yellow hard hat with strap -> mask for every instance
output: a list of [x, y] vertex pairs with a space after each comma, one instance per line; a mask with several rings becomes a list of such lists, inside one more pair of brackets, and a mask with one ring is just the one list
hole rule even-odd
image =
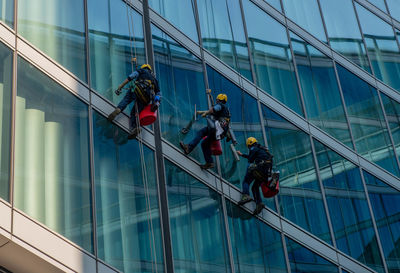
[[142, 69], [148, 68], [146, 69], [152, 70], [151, 66], [148, 64], [144, 64], [141, 66], [141, 70]]
[[217, 94], [219, 95], [215, 98], [220, 101], [224, 101], [226, 104], [227, 100], [227, 95], [222, 93], [221, 94]]
[[246, 142], [246, 146], [249, 147], [256, 143], [257, 143], [257, 142], [256, 138], [252, 137], [249, 137]]

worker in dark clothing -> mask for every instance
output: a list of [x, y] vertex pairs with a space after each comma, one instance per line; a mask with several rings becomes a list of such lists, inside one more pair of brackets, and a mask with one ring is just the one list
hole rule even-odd
[[229, 129], [230, 116], [230, 112], [226, 104], [227, 102], [227, 94], [219, 94], [216, 99], [216, 104], [207, 111], [198, 111], [197, 114], [201, 114], [202, 117], [207, 117], [208, 115], [211, 116], [207, 118], [207, 126], [198, 131], [195, 137], [189, 144], [184, 144], [181, 140], [180, 145], [183, 150], [185, 154], [189, 154], [197, 145], [203, 139], [201, 145], [206, 164], [200, 165], [201, 169], [209, 169], [214, 167], [214, 164], [211, 152], [211, 145], [213, 141], [222, 139], [227, 133]]
[[267, 148], [259, 144], [254, 137], [249, 137], [246, 142], [246, 144], [249, 149], [249, 154], [243, 154], [239, 151], [237, 151], [238, 155], [248, 159], [249, 164], [244, 178], [243, 185], [243, 193], [238, 205], [242, 205], [252, 200], [249, 194], [249, 190], [250, 184], [254, 181], [252, 188], [253, 197], [256, 203], [256, 208], [253, 213], [256, 215], [262, 211], [264, 204], [262, 203], [259, 189], [263, 181], [267, 181], [268, 177], [271, 175], [272, 169], [272, 156], [269, 152]]
[[151, 110], [153, 113], [157, 110], [160, 104], [161, 95], [158, 82], [153, 73], [150, 64], [143, 64], [141, 68], [129, 75], [128, 77], [124, 82], [120, 84], [115, 92], [118, 96], [122, 93], [121, 89], [128, 83], [134, 80], [134, 86], [130, 87], [128, 91], [115, 110], [108, 116], [108, 120], [111, 121], [119, 114], [134, 100], [136, 104], [132, 107], [130, 119], [130, 128], [131, 132], [128, 136], [128, 139], [134, 139], [140, 131], [140, 129], [137, 123], [137, 115], [150, 103], [152, 103]]

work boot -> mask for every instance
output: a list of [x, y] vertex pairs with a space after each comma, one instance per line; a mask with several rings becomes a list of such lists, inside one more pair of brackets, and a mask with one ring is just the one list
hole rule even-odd
[[185, 142], [180, 141], [180, 145], [183, 150], [185, 154], [186, 155], [187, 155], [191, 152], [190, 149], [189, 145], [185, 144], [183, 143]]
[[136, 129], [135, 127], [129, 135], [128, 134], [128, 139], [135, 139], [136, 137], [140, 132], [140, 128], [136, 127]]
[[207, 163], [200, 165], [200, 168], [203, 170], [214, 168], [214, 163], [208, 163], [207, 161]]
[[264, 204], [262, 203], [260, 203], [256, 205], [256, 209], [253, 211], [253, 215], [257, 215], [263, 210], [264, 206]]
[[112, 121], [116, 118], [117, 115], [121, 113], [121, 109], [120, 108], [116, 108], [108, 117], [107, 119], [111, 122]]
[[241, 199], [238, 203], [238, 205], [243, 205], [251, 201], [253, 199], [249, 196], [251, 195], [246, 194], [242, 194]]

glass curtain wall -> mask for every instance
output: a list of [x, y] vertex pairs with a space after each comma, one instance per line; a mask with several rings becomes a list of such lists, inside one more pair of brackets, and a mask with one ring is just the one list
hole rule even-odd
[[388, 272], [392, 273], [399, 272], [400, 264], [400, 192], [387, 185], [370, 174], [364, 171], [364, 176], [366, 183], [372, 208], [374, 213], [378, 231], [386, 261], [388, 268]]
[[313, 156], [311, 150], [311, 144], [309, 136], [287, 121], [273, 112], [265, 106], [262, 106], [263, 115], [265, 122], [265, 128], [270, 151], [274, 156], [274, 164], [276, 169], [280, 171], [280, 192], [278, 196], [280, 207], [280, 211], [283, 216], [329, 243], [331, 243], [331, 238], [319, 183], [317, 179]]
[[13, 52], [0, 42], [0, 197], [7, 201], [11, 200], [9, 199], [10, 168], [10, 147], [11, 125], [11, 115], [12, 93], [12, 83], [13, 61]]
[[[117, 88], [137, 66], [139, 66], [145, 62], [144, 42], [143, 33], [142, 16], [130, 7], [123, 0], [88, 0], [88, 26], [89, 32], [90, 54], [91, 87], [108, 99], [116, 104], [122, 99], [123, 93], [119, 98], [114, 92]], [[132, 62], [132, 57], [137, 57], [137, 63]]]
[[84, 5], [83, 0], [18, 0], [18, 32], [30, 42], [74, 74], [83, 81], [87, 82], [86, 67], [86, 47], [85, 36]]
[[226, 200], [229, 228], [235, 267], [235, 272], [244, 272], [249, 273], [256, 272], [279, 273], [287, 272], [281, 236], [279, 232], [270, 227], [228, 200]]
[[224, 62], [236, 70], [251, 81], [252, 81], [247, 45], [244, 30], [239, 0], [197, 0], [198, 6], [200, 24], [202, 37], [203, 47], [208, 50], [219, 58]]
[[264, 0], [272, 6], [279, 11], [282, 11], [282, 9], [281, 5], [280, 0]]
[[312, 123], [328, 133], [351, 148], [353, 147], [341, 97], [332, 60], [323, 54], [315, 48], [290, 31], [290, 36], [295, 59], [304, 99], [307, 117]]
[[396, 37], [391, 26], [360, 5], [356, 4], [357, 11], [364, 36], [373, 71], [376, 77], [395, 89], [400, 90], [400, 81], [399, 77], [400, 73], [400, 53], [398, 45], [396, 41]]
[[[195, 135], [196, 131], [205, 126], [205, 119], [199, 118], [193, 125], [189, 133], [185, 135], [180, 133], [180, 130], [185, 127], [194, 116], [195, 110], [204, 110], [208, 109], [206, 93], [204, 82], [203, 68], [201, 61], [155, 26], [152, 26], [153, 43], [155, 62], [155, 70], [163, 97], [160, 112], [162, 136], [173, 144], [179, 147], [179, 141], [189, 142]], [[200, 145], [190, 154], [199, 161], [203, 161]]]
[[358, 167], [322, 144], [314, 140], [314, 144], [318, 162], [320, 178], [323, 184], [337, 247], [339, 249], [361, 262], [379, 272], [384, 272], [384, 270], [374, 229], [364, 189], [360, 171]]
[[386, 2], [388, 6], [390, 14], [393, 18], [400, 22], [400, 3], [396, 0], [386, 0]]
[[90, 179], [88, 106], [23, 59], [18, 58], [18, 79], [16, 103], [15, 142], [15, 177], [14, 194], [15, 206], [61, 235], [66, 237], [88, 251], [93, 253], [92, 218], [92, 205]]
[[300, 96], [293, 65], [292, 58], [287, 35], [286, 28], [264, 12], [249, 0], [243, 0], [243, 6], [246, 20], [251, 52], [254, 64], [254, 69], [256, 74], [258, 86], [285, 104], [300, 115], [303, 115]]
[[399, 156], [398, 157], [400, 161], [400, 103], [394, 100], [382, 93], [381, 92], [381, 96], [384, 107], [384, 111], [385, 111], [393, 140], [397, 156]]
[[0, 0], [0, 20], [6, 23], [9, 27], [14, 28], [14, 0]]
[[352, 0], [337, 0], [333, 1], [329, 0], [320, 0], [321, 9], [323, 13], [325, 23], [329, 40], [330, 46], [335, 50], [342, 54], [365, 70], [371, 72], [369, 63], [364, 43], [363, 42], [358, 23], [352, 2]]
[[385, 0], [367, 0], [371, 3], [383, 11], [387, 13], [386, 5], [385, 4]]
[[167, 189], [173, 253], [175, 272], [208, 272], [212, 273], [223, 272], [231, 272], [222, 206], [222, 202], [220, 194], [209, 188], [170, 162], [166, 160], [165, 164], [167, 183]]
[[399, 171], [393, 150], [393, 147], [388, 133], [378, 95], [377, 90], [338, 64], [338, 72], [348, 114], [357, 152], [366, 158], [387, 170], [395, 175], [399, 175]]
[[121, 129], [107, 121], [107, 119], [94, 112], [93, 119], [94, 159], [96, 194], [97, 244], [99, 258], [123, 272], [164, 272], [160, 219], [158, 203], [157, 185], [153, 151], [145, 146], [141, 146], [136, 140], [127, 141], [127, 134]]

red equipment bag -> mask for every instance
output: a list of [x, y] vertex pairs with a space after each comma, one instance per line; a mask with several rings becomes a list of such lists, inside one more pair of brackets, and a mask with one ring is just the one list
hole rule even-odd
[[157, 117], [157, 111], [153, 112], [149, 109], [151, 109], [151, 104], [149, 104], [141, 111], [139, 115], [140, 125], [142, 126], [146, 126], [151, 124], [154, 123]]
[[217, 156], [221, 155], [222, 153], [222, 148], [219, 140], [214, 140], [211, 144], [211, 151], [212, 155]]
[[[261, 183], [261, 187], [263, 194], [263, 195], [265, 198], [269, 198], [273, 197], [279, 193], [279, 172], [274, 172], [271, 177], [268, 178], [268, 181], [264, 182]], [[269, 185], [271, 184], [272, 180], [272, 179], [276, 179], [276, 184], [274, 188], [270, 188]]]

